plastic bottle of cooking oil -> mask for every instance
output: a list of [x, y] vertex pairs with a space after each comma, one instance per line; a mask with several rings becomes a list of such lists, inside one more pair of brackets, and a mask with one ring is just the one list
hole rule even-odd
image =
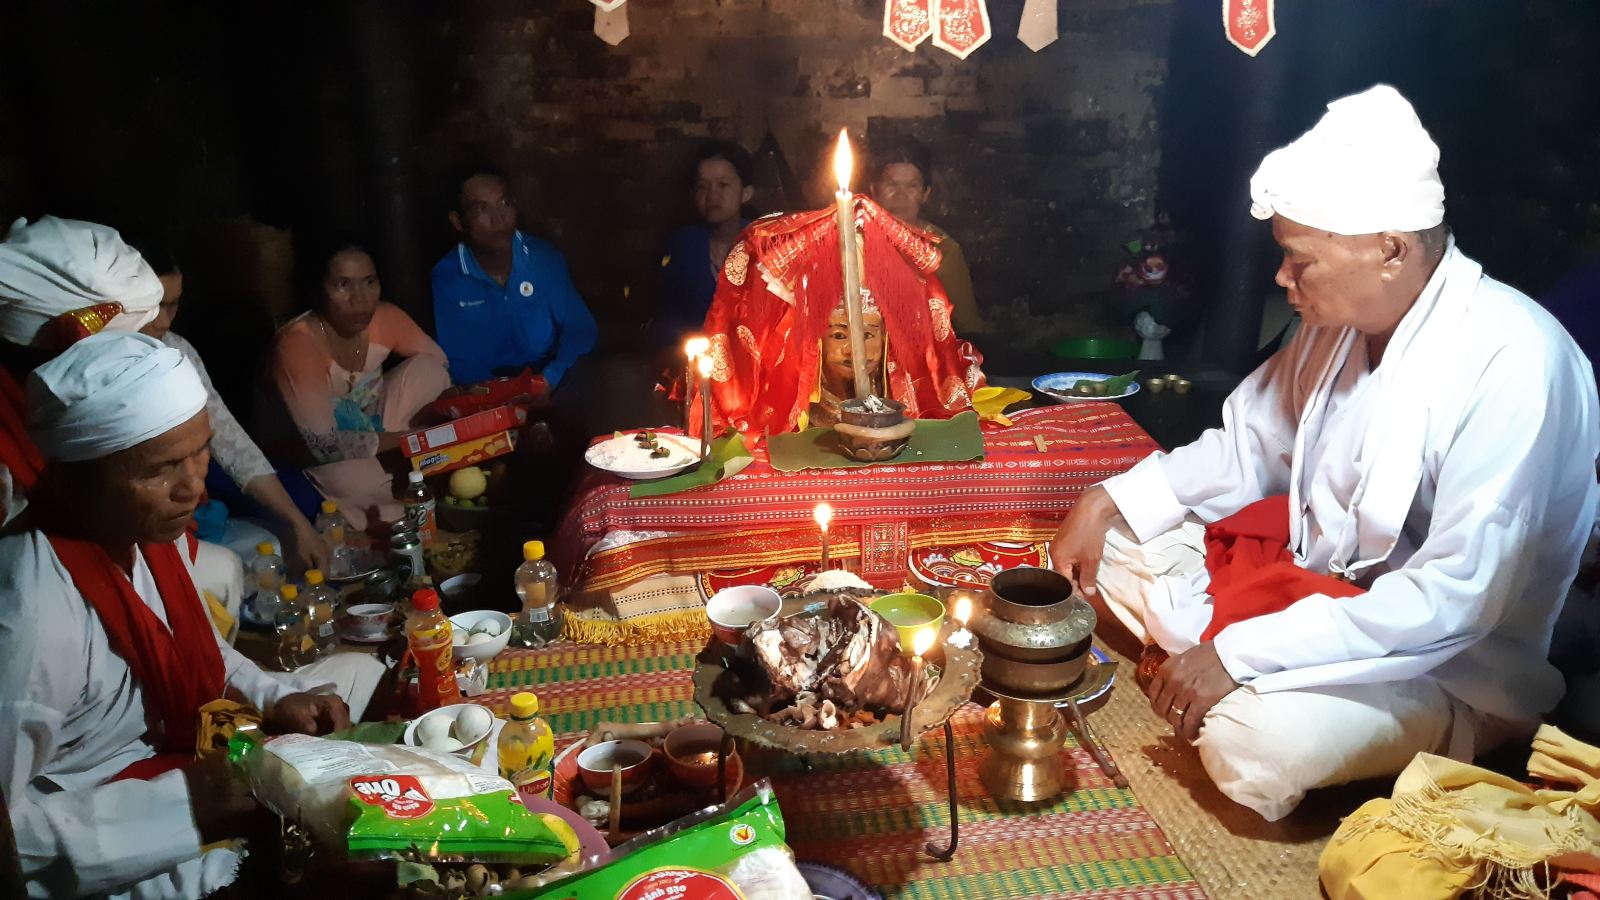
[[311, 651], [313, 658], [319, 658], [335, 651], [338, 643], [337, 620], [341, 613], [341, 598], [336, 588], [326, 583], [324, 573], [316, 568], [305, 572], [306, 586], [301, 594], [306, 616], [306, 632], [313, 645]]
[[522, 793], [549, 797], [553, 784], [553, 763], [554, 753], [553, 734], [549, 725], [539, 716], [539, 701], [534, 693], [522, 692], [513, 696], [510, 701], [511, 716], [498, 737], [497, 749], [500, 773]]
[[312, 661], [315, 657], [311, 653], [312, 644], [307, 633], [307, 610], [296, 585], [286, 584], [279, 589], [279, 602], [276, 608], [273, 624], [279, 639], [277, 657], [278, 667], [285, 671], [292, 671]]
[[535, 540], [524, 544], [524, 561], [514, 573], [515, 589], [522, 603], [522, 610], [514, 631], [516, 642], [522, 646], [541, 646], [559, 639], [563, 629], [563, 620], [557, 605], [560, 593], [556, 568], [545, 557], [544, 542]]

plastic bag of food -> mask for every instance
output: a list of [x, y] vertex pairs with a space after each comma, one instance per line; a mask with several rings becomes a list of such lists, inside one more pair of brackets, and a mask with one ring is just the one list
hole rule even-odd
[[455, 756], [399, 745], [366, 744], [291, 734], [266, 740], [241, 734], [230, 746], [230, 758], [240, 767], [257, 799], [270, 810], [305, 827], [322, 845], [346, 851], [353, 858], [394, 858], [550, 864], [578, 853], [578, 839], [569, 825], [555, 816], [528, 811], [510, 783]]
[[814, 895], [793, 863], [792, 855], [784, 842], [785, 831], [781, 813], [768, 781], [763, 780], [745, 789], [721, 806], [711, 807], [644, 834], [615, 849], [610, 864], [527, 891], [508, 892], [505, 897], [526, 900], [643, 900], [650, 897], [677, 900], [811, 900]]

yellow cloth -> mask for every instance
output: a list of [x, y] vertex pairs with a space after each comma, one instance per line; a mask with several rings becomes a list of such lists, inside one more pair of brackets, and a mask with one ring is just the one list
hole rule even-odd
[[231, 642], [236, 624], [236, 620], [228, 611], [225, 605], [218, 600], [210, 591], [202, 591], [211, 618], [218, 633]]
[[1319, 875], [1330, 900], [1431, 900], [1457, 897], [1470, 890], [1489, 898], [1547, 898], [1546, 882], [1550, 866], [1600, 874], [1600, 751], [1546, 724], [1537, 733], [1528, 771], [1538, 776], [1576, 786], [1577, 790], [1537, 790], [1488, 770], [1429, 754], [1419, 754], [1398, 778], [1391, 798], [1369, 801], [1343, 822], [1319, 860]]
[[1013, 422], [1003, 414], [1006, 407], [1028, 399], [1032, 396], [1029, 392], [1009, 387], [985, 386], [974, 391], [972, 395], [972, 406], [982, 420], [995, 422], [1008, 428]]

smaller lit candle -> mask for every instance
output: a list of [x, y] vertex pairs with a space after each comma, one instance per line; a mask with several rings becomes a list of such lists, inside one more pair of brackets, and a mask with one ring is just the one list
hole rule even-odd
[[969, 622], [972, 610], [972, 602], [969, 596], [962, 594], [957, 599], [954, 606], [954, 616], [964, 630]]
[[821, 571], [828, 571], [830, 567], [829, 536], [829, 526], [833, 517], [833, 509], [828, 502], [818, 503], [814, 510], [813, 516], [820, 530], [821, 540]]
[[972, 633], [967, 630], [973, 607], [973, 601], [969, 595], [962, 593], [954, 595], [954, 601], [952, 607], [952, 614], [958, 626], [948, 639], [948, 644], [964, 649], [970, 647], [973, 641]]
[[684, 420], [683, 427], [686, 437], [691, 431], [693, 398], [696, 389], [694, 379], [698, 360], [708, 352], [710, 343], [707, 338], [698, 336], [689, 338], [683, 346], [687, 362], [684, 375]]
[[702, 430], [700, 450], [700, 460], [704, 460], [709, 456], [710, 435], [712, 428], [710, 378], [713, 360], [709, 355], [701, 355], [695, 360], [699, 377], [700, 399], [702, 406]]
[[909, 751], [915, 736], [912, 723], [916, 706], [923, 699], [921, 695], [924, 688], [924, 662], [923, 657], [933, 646], [936, 636], [935, 630], [931, 627], [924, 627], [917, 632], [913, 640], [912, 679], [906, 707], [902, 717], [901, 743], [904, 750]]

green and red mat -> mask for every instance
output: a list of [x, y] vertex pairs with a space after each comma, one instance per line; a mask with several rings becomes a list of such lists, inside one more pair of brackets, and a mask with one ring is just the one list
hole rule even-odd
[[[1116, 898], [1120, 900], [1203, 900], [1205, 893], [1131, 791], [1114, 787], [1088, 754], [1071, 741], [1066, 748], [1069, 792], [1052, 804], [1022, 804], [992, 800], [978, 780], [977, 765], [983, 753], [983, 708], [971, 703], [956, 714], [954, 725], [961, 818], [960, 848], [952, 861], [941, 864], [922, 853], [926, 841], [946, 842], [949, 826], [942, 731], [930, 732], [910, 755], [900, 751], [808, 757], [809, 771], [798, 758], [765, 753], [747, 760], [754, 775], [772, 778], [788, 828], [788, 842], [798, 857], [834, 864], [876, 886], [886, 897], [916, 900], [979, 900], [983, 898]], [[700, 642], [613, 647], [562, 644], [552, 649], [503, 652], [491, 665], [488, 694], [478, 699], [502, 713], [512, 692], [531, 689], [540, 696], [542, 712], [563, 745], [582, 736], [601, 720], [630, 722], [659, 721], [697, 713], [690, 677]]]

